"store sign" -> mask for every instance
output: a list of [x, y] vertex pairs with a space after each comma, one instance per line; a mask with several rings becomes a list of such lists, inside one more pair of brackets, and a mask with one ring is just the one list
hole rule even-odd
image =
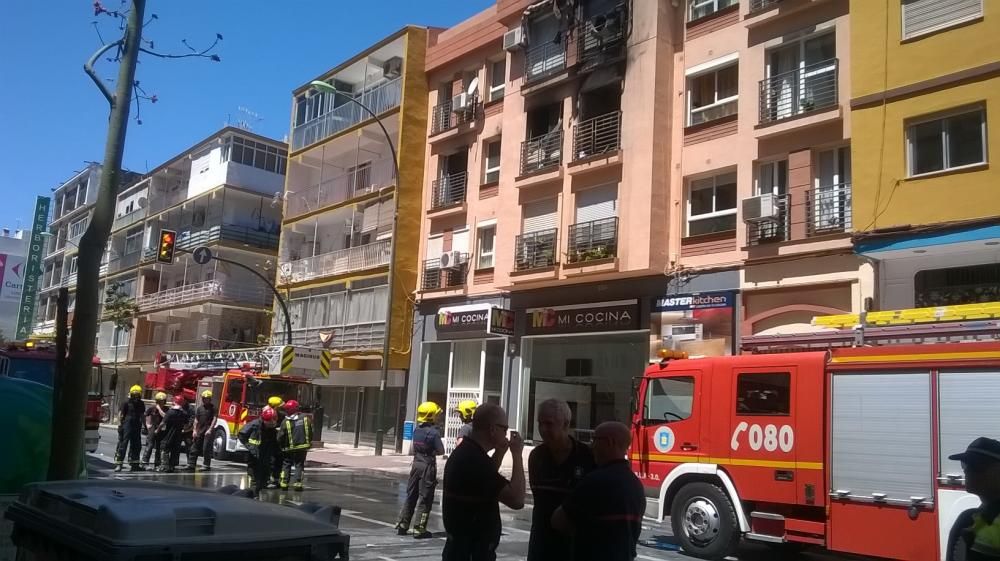
[[438, 313], [436, 319], [436, 327], [438, 335], [464, 335], [487, 334], [510, 336], [514, 334], [514, 312], [493, 306], [464, 307], [442, 308]]
[[530, 335], [635, 330], [639, 329], [639, 309], [636, 300], [529, 309], [527, 311], [526, 335]]
[[715, 292], [713, 293], [701, 293], [669, 296], [657, 298], [654, 302], [653, 311], [679, 311], [703, 309], [734, 307], [734, 292]]
[[15, 335], [15, 339], [25, 339], [30, 335], [37, 303], [39, 279], [42, 273], [42, 258], [44, 243], [44, 234], [46, 230], [49, 213], [50, 201], [48, 197], [38, 196], [36, 202], [28, 252], [23, 274], [19, 311], [18, 311]]
[[736, 291], [721, 291], [670, 295], [654, 298], [651, 304], [650, 327], [650, 361], [658, 361], [660, 350], [685, 351], [691, 356], [725, 356], [735, 353]]

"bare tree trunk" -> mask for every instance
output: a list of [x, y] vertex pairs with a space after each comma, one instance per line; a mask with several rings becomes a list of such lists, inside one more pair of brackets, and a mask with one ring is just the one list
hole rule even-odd
[[116, 197], [119, 184], [137, 60], [140, 46], [145, 5], [145, 0], [132, 0], [124, 39], [121, 45], [119, 69], [114, 96], [110, 100], [111, 107], [99, 193], [90, 223], [79, 244], [77, 286], [76, 299], [66, 372], [60, 373], [62, 385], [58, 402], [54, 404], [49, 475], [50, 480], [75, 479], [83, 456], [85, 407], [90, 380], [99, 315], [99, 268], [113, 222]]

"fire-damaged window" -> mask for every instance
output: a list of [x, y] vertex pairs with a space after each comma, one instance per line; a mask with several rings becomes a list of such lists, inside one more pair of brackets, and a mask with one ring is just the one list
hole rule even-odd
[[916, 273], [914, 281], [915, 293], [915, 307], [927, 307], [992, 302], [1000, 300], [1000, 263], [989, 263], [989, 264], [920, 271]]
[[736, 402], [736, 415], [786, 416], [790, 414], [791, 377], [789, 373], [747, 373], [738, 375]]

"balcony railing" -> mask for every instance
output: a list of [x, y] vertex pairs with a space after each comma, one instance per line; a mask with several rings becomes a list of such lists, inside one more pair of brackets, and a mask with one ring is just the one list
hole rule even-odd
[[521, 163], [520, 170], [522, 175], [536, 172], [559, 166], [562, 161], [561, 155], [563, 135], [561, 129], [523, 141], [521, 147]]
[[525, 52], [525, 81], [529, 82], [541, 79], [563, 70], [566, 66], [566, 48], [564, 44], [546, 40], [538, 45], [528, 48]]
[[821, 186], [807, 191], [806, 208], [806, 236], [812, 236], [849, 231], [852, 227], [852, 216], [851, 183], [845, 183], [834, 185]]
[[580, 160], [605, 153], [617, 151], [621, 144], [621, 111], [616, 111], [579, 122], [574, 128], [573, 149], [573, 160]]
[[68, 231], [67, 243], [72, 246], [76, 246], [89, 226], [89, 218], [88, 218], [81, 221], [71, 224]]
[[[382, 349], [385, 332], [384, 322], [371, 322], [347, 325], [337, 325], [326, 327], [292, 328], [292, 344], [317, 347], [322, 346], [320, 335], [332, 333], [332, 337], [325, 348], [335, 352], [356, 351], [378, 351]], [[285, 331], [275, 331], [271, 340], [285, 342]]]
[[808, 112], [834, 106], [838, 101], [838, 59], [830, 59], [762, 80], [759, 85], [759, 119], [761, 124], [774, 122]]
[[299, 282], [321, 277], [337, 275], [361, 271], [383, 266], [389, 264], [389, 258], [391, 239], [385, 239], [368, 244], [339, 250], [306, 258], [291, 261], [288, 282]]
[[621, 47], [625, 45], [626, 32], [628, 25], [628, 16], [627, 6], [623, 3], [608, 12], [596, 15], [580, 23], [577, 28], [577, 39], [579, 61], [585, 65], [589, 63], [597, 64], [625, 53]]
[[776, 5], [780, 3], [783, 0], [750, 0], [750, 11], [751, 13], [764, 10]]
[[[108, 274], [110, 274], [130, 268], [138, 265], [143, 254], [143, 251], [139, 250], [135, 250], [130, 253], [110, 259], [107, 263], [106, 270]], [[155, 249], [149, 249], [150, 250], [155, 256]]]
[[482, 104], [475, 95], [471, 101], [465, 108], [455, 109], [453, 105], [453, 99], [450, 98], [435, 106], [432, 111], [431, 134], [436, 134], [451, 129], [463, 124], [475, 121], [482, 113]]
[[431, 210], [435, 210], [441, 208], [464, 202], [466, 197], [467, 179], [467, 172], [463, 171], [444, 176], [432, 182], [432, 191]]
[[468, 269], [468, 255], [465, 253], [465, 261], [457, 267], [446, 269], [440, 268], [440, 259], [434, 259], [426, 260], [423, 265], [423, 273], [421, 279], [421, 290], [426, 291], [458, 287], [465, 285]]
[[558, 229], [551, 229], [518, 235], [515, 240], [515, 271], [522, 271], [550, 267], [556, 265], [557, 239]]
[[279, 234], [258, 230], [243, 226], [233, 225], [219, 225], [195, 232], [186, 231], [178, 233], [176, 248], [186, 251], [192, 251], [199, 246], [218, 241], [228, 241], [263, 249], [277, 250], [279, 241]]
[[289, 195], [285, 213], [286, 219], [302, 215], [330, 205], [340, 203], [378, 190], [394, 184], [394, 167], [391, 158], [383, 158], [358, 167], [350, 172], [336, 176], [300, 190], [290, 189], [296, 192]]
[[748, 232], [747, 237], [749, 245], [757, 245], [768, 243], [788, 241], [791, 235], [789, 206], [790, 199], [788, 194], [775, 196], [776, 215], [768, 220], [747, 223]]
[[569, 263], [577, 263], [614, 257], [617, 255], [618, 230], [618, 217], [614, 217], [571, 225], [568, 230], [568, 252], [567, 259]]
[[112, 231], [117, 231], [132, 225], [144, 219], [147, 215], [147, 208], [140, 208], [129, 213], [118, 217], [114, 221], [112, 227]]
[[[356, 103], [345, 100], [344, 104], [334, 108], [323, 115], [296, 127], [292, 130], [291, 150], [296, 150], [319, 141], [371, 118], [369, 114]], [[401, 94], [402, 78], [397, 78], [363, 93], [356, 97], [359, 101], [370, 108], [377, 115], [394, 108], [400, 104]]]
[[269, 306], [273, 296], [270, 291], [258, 286], [246, 286], [238, 282], [224, 282], [211, 280], [169, 289], [137, 297], [135, 301], [141, 311], [146, 312], [151, 310], [181, 306], [208, 301], [221, 301], [265, 307]]
[[78, 274], [75, 272], [64, 276], [59, 286], [66, 287], [72, 287], [77, 284]]

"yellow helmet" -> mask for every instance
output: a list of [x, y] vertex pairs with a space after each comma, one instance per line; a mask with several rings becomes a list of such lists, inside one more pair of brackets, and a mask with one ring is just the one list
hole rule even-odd
[[432, 423], [442, 410], [437, 404], [431, 401], [427, 401], [420, 404], [417, 409], [417, 423]]
[[154, 397], [154, 399], [158, 402], [162, 401], [165, 402], [167, 398], [166, 394], [163, 392], [157, 392]]
[[211, 390], [204, 390], [201, 394], [202, 399], [203, 398], [212, 398], [213, 394]]
[[478, 405], [474, 400], [464, 400], [458, 404], [456, 410], [464, 422], [471, 422]]
[[141, 386], [137, 385], [133, 385], [132, 387], [131, 385], [129, 392], [130, 396], [141, 396], [142, 392], [142, 390]]
[[269, 397], [267, 402], [269, 406], [273, 409], [278, 409], [283, 405], [283, 401], [280, 397], [276, 396]]

